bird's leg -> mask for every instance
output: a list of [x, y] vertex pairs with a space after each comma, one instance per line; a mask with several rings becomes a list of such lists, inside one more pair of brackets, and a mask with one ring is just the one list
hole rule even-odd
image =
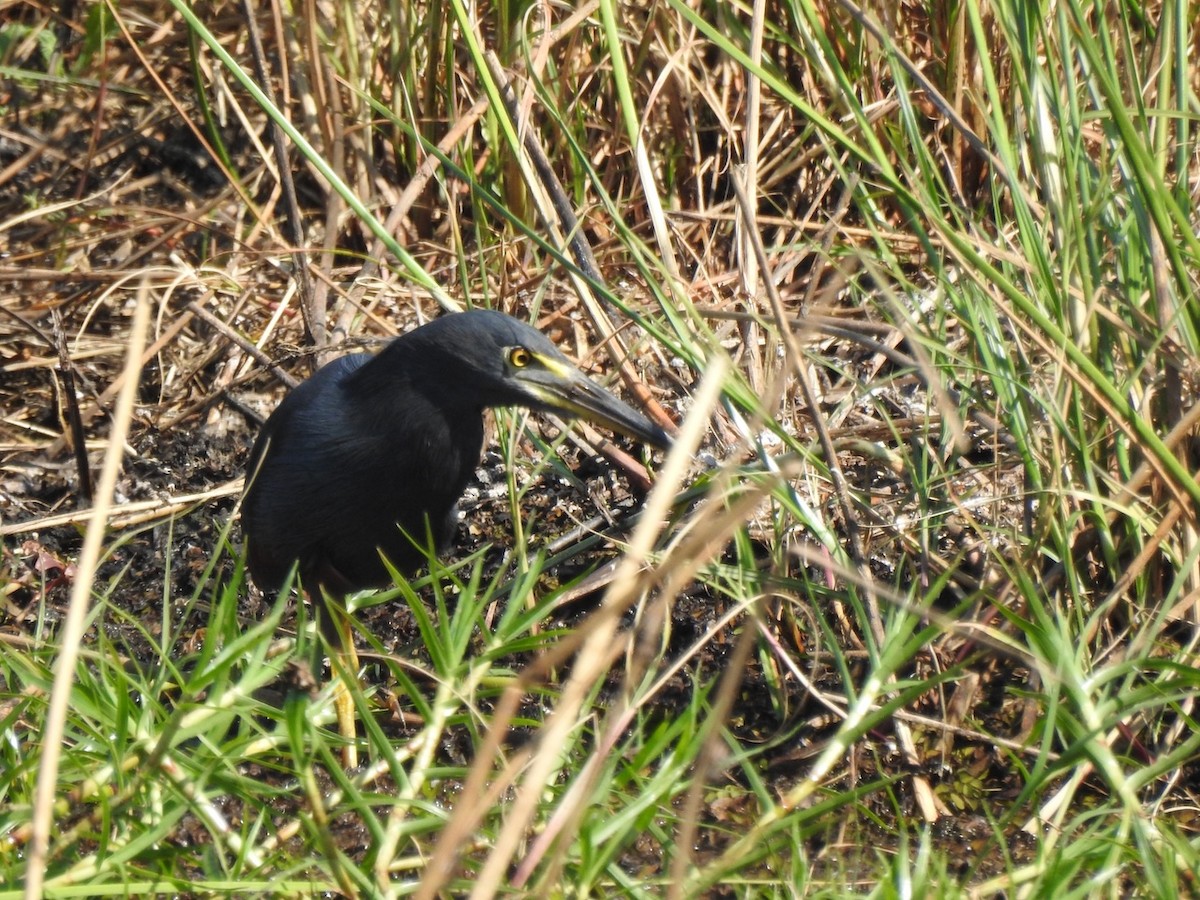
[[343, 748], [343, 763], [347, 769], [354, 769], [358, 766], [357, 747], [357, 726], [355, 706], [350, 690], [350, 679], [358, 678], [359, 662], [354, 642], [352, 626], [347, 613], [339, 606], [335, 615], [341, 619], [343, 645], [339, 648], [332, 650], [331, 661], [335, 670], [336, 686], [335, 707], [340, 733], [346, 743]]
[[351, 679], [358, 678], [359, 662], [354, 642], [352, 625], [343, 601], [322, 590], [321, 602], [314, 605], [318, 626], [328, 648], [334, 691], [334, 705], [339, 733], [345, 742], [342, 751], [343, 764], [349, 770], [358, 766], [357, 745], [357, 726], [354, 703], [349, 687]]
[[340, 733], [346, 743], [343, 748], [343, 763], [348, 770], [358, 766], [357, 747], [357, 727], [355, 705], [350, 690], [350, 679], [358, 678], [359, 662], [354, 642], [352, 625], [344, 608], [338, 605], [332, 615], [340, 619], [338, 626], [341, 631], [342, 646], [331, 649], [331, 662], [337, 681], [335, 699], [335, 707]]

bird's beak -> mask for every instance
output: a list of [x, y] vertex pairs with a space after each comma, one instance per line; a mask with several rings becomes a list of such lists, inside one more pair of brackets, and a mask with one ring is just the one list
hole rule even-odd
[[558, 362], [543, 359], [544, 369], [539, 377], [526, 382], [527, 387], [547, 409], [578, 417], [597, 425], [663, 449], [670, 448], [671, 439], [666, 431], [604, 389], [595, 384], [575, 368]]

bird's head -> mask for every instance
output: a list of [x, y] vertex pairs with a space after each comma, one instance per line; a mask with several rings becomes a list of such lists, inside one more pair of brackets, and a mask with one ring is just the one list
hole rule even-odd
[[671, 439], [662, 428], [590, 380], [569, 361], [547, 337], [529, 325], [497, 311], [475, 310], [443, 317], [411, 334], [420, 334], [442, 352], [436, 354], [463, 375], [455, 380], [488, 406], [516, 405], [582, 419], [661, 448], [669, 447]]

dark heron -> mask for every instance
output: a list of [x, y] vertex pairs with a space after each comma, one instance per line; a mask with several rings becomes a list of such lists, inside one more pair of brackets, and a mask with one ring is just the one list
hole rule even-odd
[[[584, 419], [665, 449], [671, 440], [664, 430], [586, 378], [546, 337], [526, 324], [496, 311], [477, 310], [443, 317], [396, 338], [379, 355], [355, 354], [330, 362], [287, 396], [263, 426], [250, 458], [241, 513], [249, 570], [263, 591], [279, 591], [294, 567], [313, 600], [319, 623], [332, 649], [346, 652], [351, 669], [357, 669], [342, 599], [353, 591], [388, 585], [391, 580], [384, 558], [401, 572], [414, 570], [426, 560], [430, 538], [435, 550], [444, 549], [455, 532], [456, 506], [482, 455], [484, 409], [517, 405]], [[354, 735], [350, 697], [343, 691], [337, 702], [342, 734]]]

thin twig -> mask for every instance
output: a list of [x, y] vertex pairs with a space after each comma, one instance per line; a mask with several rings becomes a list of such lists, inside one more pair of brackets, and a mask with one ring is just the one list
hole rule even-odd
[[54, 329], [55, 344], [59, 359], [58, 373], [61, 379], [61, 392], [65, 416], [71, 436], [71, 446], [76, 463], [79, 485], [79, 491], [84, 505], [90, 505], [92, 501], [92, 490], [91, 475], [86, 446], [86, 437], [79, 406], [75, 380], [74, 364], [71, 358], [64, 335], [60, 310], [56, 308], [51, 310]]
[[[324, 303], [317, 303], [304, 247], [305, 241], [303, 222], [292, 176], [290, 159], [282, 130], [272, 118], [269, 124], [279, 181], [283, 194], [287, 216], [288, 239], [292, 246], [290, 251], [294, 258], [294, 269], [301, 289], [301, 307], [309, 337], [315, 347], [319, 349], [324, 346], [326, 338]], [[244, 0], [243, 8], [256, 75], [261, 89], [272, 105], [277, 105], [256, 19], [253, 3], [249, 0]]]

